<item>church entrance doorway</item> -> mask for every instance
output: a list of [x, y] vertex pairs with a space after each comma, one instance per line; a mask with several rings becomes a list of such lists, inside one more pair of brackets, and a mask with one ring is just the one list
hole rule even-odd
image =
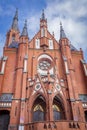
[[85, 111], [85, 120], [87, 123], [87, 111]]
[[0, 113], [0, 130], [8, 130], [8, 127], [10, 119], [10, 112], [6, 110], [1, 110]]

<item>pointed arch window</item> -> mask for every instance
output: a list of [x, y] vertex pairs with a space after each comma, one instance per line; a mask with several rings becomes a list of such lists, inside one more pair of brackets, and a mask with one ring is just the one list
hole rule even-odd
[[40, 39], [36, 39], [35, 42], [35, 48], [39, 49], [40, 47]]
[[46, 109], [46, 105], [45, 100], [41, 95], [39, 96], [38, 96], [33, 105], [32, 112], [32, 120], [33, 122], [38, 121], [44, 121], [45, 120], [45, 116], [46, 112], [45, 113]]
[[12, 42], [16, 41], [15, 40], [15, 34], [13, 34], [12, 37]]
[[43, 121], [44, 119], [44, 115], [45, 113], [43, 107], [40, 105], [38, 104], [34, 107], [33, 112], [33, 121]]
[[44, 37], [45, 35], [45, 29], [43, 28], [41, 28], [41, 37]]
[[4, 74], [6, 63], [6, 62], [8, 58], [7, 56], [4, 56], [2, 60], [2, 62], [0, 74]]
[[53, 49], [53, 40], [50, 39], [49, 42], [49, 49]]
[[58, 120], [65, 119], [65, 114], [63, 105], [58, 97], [55, 97], [53, 101], [53, 107], [52, 105], [53, 109], [53, 116], [54, 120]]
[[60, 120], [61, 118], [61, 113], [60, 108], [56, 105], [54, 103], [53, 108], [54, 120]]
[[47, 29], [43, 27], [42, 29], [41, 27], [41, 37], [45, 37], [43, 36], [47, 37]]

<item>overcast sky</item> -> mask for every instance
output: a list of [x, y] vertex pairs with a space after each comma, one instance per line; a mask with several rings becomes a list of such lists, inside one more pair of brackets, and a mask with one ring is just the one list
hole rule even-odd
[[60, 21], [62, 22], [64, 30], [66, 34], [66, 35], [70, 41], [77, 49], [81, 48], [83, 49], [86, 61], [87, 61], [87, 0], [0, 0], [0, 56], [2, 56], [2, 49], [5, 43], [6, 35], [7, 32], [10, 28], [12, 24], [12, 20], [14, 16], [16, 8], [18, 8], [19, 14], [19, 24], [20, 32], [21, 32], [24, 25], [24, 22], [26, 18], [28, 22], [28, 32], [30, 39], [38, 32], [39, 28], [40, 19], [42, 10], [43, 9], [45, 10], [45, 14], [48, 22], [48, 29], [50, 32], [51, 34], [54, 30], [56, 40], [59, 40], [60, 34]]

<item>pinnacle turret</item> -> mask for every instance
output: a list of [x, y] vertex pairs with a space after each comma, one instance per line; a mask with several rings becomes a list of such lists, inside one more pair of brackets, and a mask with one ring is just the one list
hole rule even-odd
[[42, 11], [42, 15], [41, 20], [46, 20], [45, 16], [44, 9]]
[[15, 15], [13, 19], [12, 26], [11, 28], [17, 31], [19, 31], [18, 26], [18, 9], [16, 9]]
[[40, 20], [40, 28], [45, 28], [43, 27], [47, 28], [47, 18], [46, 20], [44, 10], [42, 10], [42, 14]]
[[43, 8], [42, 14], [42, 18], [41, 19], [45, 20], [45, 17], [44, 10]]
[[62, 23], [60, 23], [60, 40], [62, 38], [66, 38], [66, 35], [62, 26]]
[[21, 36], [28, 36], [27, 25], [27, 20], [25, 20], [25, 23], [23, 29]]

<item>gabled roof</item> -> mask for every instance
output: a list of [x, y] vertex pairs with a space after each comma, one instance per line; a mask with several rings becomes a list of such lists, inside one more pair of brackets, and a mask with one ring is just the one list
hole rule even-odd
[[70, 46], [71, 51], [78, 51], [71, 43]]

